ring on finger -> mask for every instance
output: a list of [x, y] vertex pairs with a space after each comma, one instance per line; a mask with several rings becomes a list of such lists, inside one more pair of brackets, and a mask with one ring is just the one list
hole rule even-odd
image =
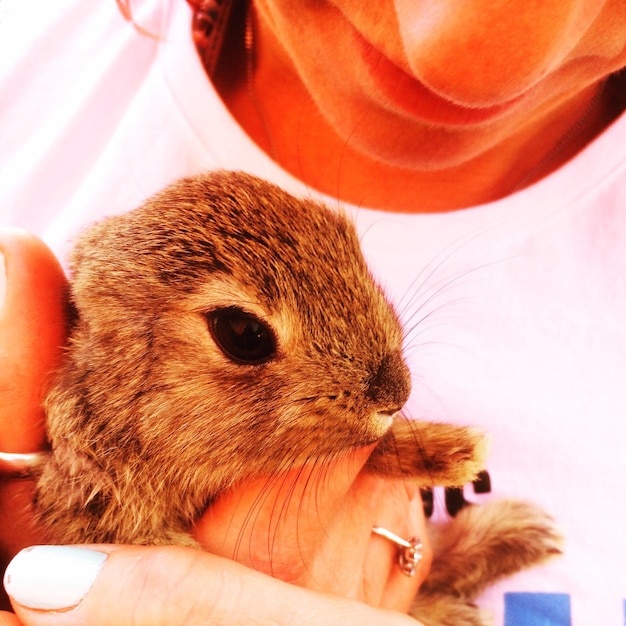
[[41, 452], [23, 453], [14, 453], [0, 452], [0, 478], [10, 479], [29, 478], [34, 476], [42, 465], [49, 453]]
[[372, 532], [394, 543], [398, 548], [398, 554], [397, 559], [401, 572], [411, 578], [416, 573], [417, 568], [423, 557], [423, 545], [420, 539], [415, 537], [405, 540], [389, 530], [379, 526], [372, 527]]

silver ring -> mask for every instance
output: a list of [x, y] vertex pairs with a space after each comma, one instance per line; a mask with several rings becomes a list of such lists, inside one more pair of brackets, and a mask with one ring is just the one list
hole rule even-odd
[[0, 452], [0, 479], [7, 479], [26, 478], [33, 477], [42, 465], [50, 453], [41, 451], [30, 453], [14, 453]]
[[403, 539], [394, 533], [382, 527], [377, 526], [372, 528], [372, 532], [390, 541], [398, 546], [398, 564], [402, 573], [409, 577], [413, 577], [417, 570], [417, 568], [423, 557], [423, 544], [419, 538], [413, 537], [408, 540]]

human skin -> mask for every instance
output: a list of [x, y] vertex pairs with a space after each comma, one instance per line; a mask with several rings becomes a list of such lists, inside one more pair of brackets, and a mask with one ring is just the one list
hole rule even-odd
[[[42, 383], [57, 364], [66, 333], [64, 297], [66, 282], [60, 265], [41, 241], [20, 231], [13, 230], [0, 233], [0, 247], [4, 260], [0, 267], [0, 451], [26, 453], [42, 449], [45, 439], [42, 413], [40, 408]], [[32, 495], [30, 482], [25, 480], [4, 480], [0, 476], [0, 563], [23, 547], [42, 540], [42, 536], [32, 524], [27, 512]], [[4, 280], [5, 273], [11, 277], [10, 283]]]
[[[17, 614], [0, 614], [0, 626], [139, 626], [169, 626], [173, 624], [226, 626], [313, 626], [333, 624], [348, 626], [419, 626], [419, 622], [398, 612], [372, 608], [366, 604], [293, 586], [247, 569], [235, 562], [219, 558], [206, 552], [176, 547], [157, 548], [141, 546], [107, 546], [98, 548], [110, 555], [96, 582], [79, 606], [67, 611], [35, 611], [16, 606]], [[144, 584], [137, 594], [138, 581]]]
[[[402, 480], [385, 480], [361, 471], [370, 450], [364, 449], [332, 466], [316, 469], [322, 481], [316, 481], [309, 471], [282, 476], [272, 482], [262, 477], [224, 495], [198, 522], [193, 535], [213, 553], [201, 558], [195, 549], [119, 548], [106, 567], [108, 573], [89, 595], [89, 602], [78, 611], [47, 616], [15, 606], [25, 624], [58, 623], [122, 624], [136, 612], [152, 612], [143, 623], [168, 624], [177, 611], [204, 624], [209, 614], [215, 623], [248, 624], [254, 611], [256, 623], [276, 623], [278, 607], [283, 607], [285, 619], [290, 615], [285, 606], [316, 605], [318, 611], [302, 619], [303, 624], [328, 623], [349, 610], [360, 616], [361, 604], [346, 605], [344, 598], [405, 613], [430, 565], [430, 553], [418, 486]], [[45, 448], [45, 436], [40, 405], [47, 377], [57, 364], [66, 333], [65, 278], [57, 260], [38, 238], [20, 231], [1, 231], [0, 250], [5, 263], [0, 264], [0, 293], [3, 301], [0, 310], [0, 451], [31, 452]], [[20, 549], [44, 540], [28, 511], [33, 487], [29, 480], [0, 480], [0, 560], [2, 567]], [[397, 565], [394, 545], [370, 532], [373, 525], [383, 525], [404, 536], [420, 535], [425, 543], [425, 557], [414, 578], [404, 576]], [[128, 615], [102, 613], [120, 593], [119, 584], [123, 580]], [[238, 606], [240, 590], [249, 586], [259, 594], [259, 603], [251, 607]], [[298, 586], [278, 585], [273, 578], [231, 563], [232, 559]], [[214, 586], [198, 600], [198, 580], [208, 580]], [[15, 616], [0, 613], [0, 625], [17, 623]], [[162, 569], [154, 574], [145, 563], [163, 562]], [[376, 621], [376, 613], [365, 611], [363, 619]], [[261, 491], [265, 497], [259, 506], [257, 496]], [[154, 610], [158, 599], [162, 610]]]
[[619, 0], [496, 0], [417, 2], [410, 0], [379, 0], [370, 4], [354, 0], [256, 0], [253, 99], [242, 76], [239, 89], [228, 89], [223, 95], [238, 121], [286, 168], [323, 191], [356, 203], [403, 211], [440, 211], [460, 208], [499, 198], [545, 175], [570, 158], [622, 111], [604, 88], [604, 78], [626, 65], [626, 5]]

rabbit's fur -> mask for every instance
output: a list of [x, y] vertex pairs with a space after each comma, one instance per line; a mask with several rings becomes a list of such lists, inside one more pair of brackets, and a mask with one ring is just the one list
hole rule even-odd
[[[310, 201], [296, 199], [265, 181], [241, 173], [217, 172], [178, 181], [129, 214], [108, 218], [82, 236], [71, 255], [72, 303], [76, 313], [66, 358], [45, 403], [52, 454], [40, 477], [34, 504], [55, 542], [108, 542], [195, 545], [188, 532], [192, 523], [219, 492], [249, 477], [284, 470], [313, 459], [322, 460], [381, 440], [368, 462], [371, 471], [421, 477], [425, 485], [463, 485], [484, 467], [485, 439], [477, 429], [404, 420], [399, 414], [409, 395], [410, 377], [402, 356], [402, 331], [394, 312], [367, 269], [354, 228], [346, 217]], [[549, 519], [529, 504], [496, 503], [462, 512], [443, 535], [443, 550], [417, 603], [416, 615], [428, 624], [483, 624], [482, 617], [468, 602], [487, 584], [502, 575], [540, 561], [555, 549], [556, 535]], [[467, 612], [468, 620], [459, 622], [456, 611]]]

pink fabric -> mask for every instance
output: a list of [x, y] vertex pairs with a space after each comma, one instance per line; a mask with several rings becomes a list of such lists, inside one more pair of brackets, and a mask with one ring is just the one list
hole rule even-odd
[[[407, 353], [415, 381], [408, 412], [415, 417], [480, 425], [493, 439], [489, 468], [494, 490], [489, 496], [466, 495], [476, 501], [501, 497], [525, 497], [543, 506], [556, 517], [567, 539], [564, 557], [506, 580], [488, 592], [481, 602], [495, 612], [497, 624], [503, 624], [503, 593], [509, 591], [541, 591], [570, 594], [573, 625], [624, 625], [626, 540], [622, 531], [626, 510], [624, 494], [626, 418], [626, 120], [624, 116], [574, 160], [543, 182], [499, 202], [441, 215], [397, 215], [348, 206], [361, 232], [367, 257], [407, 324]], [[40, 4], [36, 13], [22, 0], [1, 0], [0, 7], [0, 224], [22, 226], [41, 234], [62, 257], [77, 229], [105, 214], [128, 210], [177, 176], [217, 167], [240, 169], [271, 179], [297, 194], [315, 194], [281, 170], [252, 144], [230, 117], [204, 76], [189, 37], [189, 11], [183, 0], [144, 0], [139, 19], [159, 37], [145, 37], [122, 19], [113, 0], [60, 0]]]

